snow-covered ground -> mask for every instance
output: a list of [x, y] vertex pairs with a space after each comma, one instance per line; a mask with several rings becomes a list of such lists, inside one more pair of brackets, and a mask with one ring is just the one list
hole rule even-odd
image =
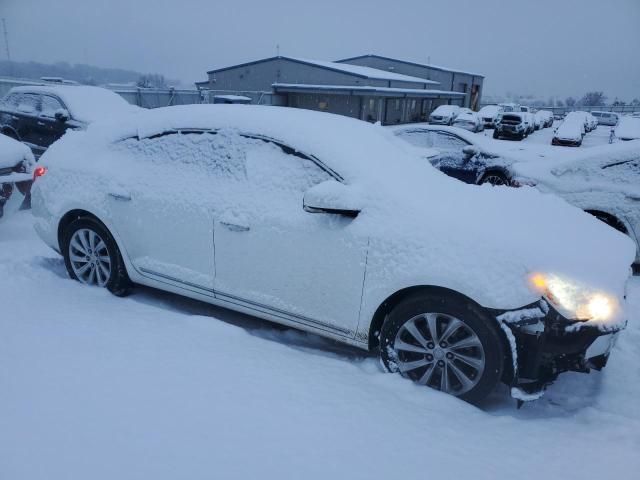
[[[284, 479], [347, 478], [540, 479], [638, 479], [640, 462], [640, 277], [632, 279], [629, 290], [632, 318], [616, 346], [607, 369], [587, 375], [566, 373], [541, 399], [518, 410], [504, 388], [495, 393], [481, 410], [435, 391], [417, 387], [398, 376], [382, 373], [376, 358], [323, 339], [165, 293], [140, 288], [128, 299], [115, 298], [104, 290], [86, 287], [67, 278], [62, 259], [34, 235], [30, 211], [18, 211], [18, 194], [7, 204], [7, 215], [0, 220], [0, 480], [73, 479], [147, 479], [275, 478]], [[527, 138], [531, 143], [551, 130]]]

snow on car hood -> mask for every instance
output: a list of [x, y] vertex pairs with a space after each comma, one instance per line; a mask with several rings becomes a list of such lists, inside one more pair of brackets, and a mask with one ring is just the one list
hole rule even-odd
[[[622, 297], [636, 249], [629, 239], [560, 199], [529, 188], [518, 189], [470, 186], [446, 176], [430, 165], [390, 131], [368, 123], [336, 115], [281, 107], [234, 105], [189, 105], [148, 110], [115, 122], [92, 123], [86, 132], [70, 132], [43, 154], [41, 161], [52, 169], [60, 167], [90, 170], [94, 168], [86, 159], [104, 152], [109, 143], [129, 137], [148, 137], [171, 130], [228, 128], [269, 137], [316, 157], [341, 175], [360, 197], [361, 214], [349, 224], [354, 233], [371, 239], [369, 264], [378, 277], [396, 279], [400, 276], [414, 284], [442, 285], [466, 294], [485, 306], [496, 308], [518, 308], [539, 298], [529, 285], [526, 277], [533, 272], [555, 273]], [[171, 189], [188, 196], [191, 186], [175, 184]]]
[[0, 134], [0, 168], [10, 168], [15, 166], [24, 160], [28, 162], [30, 167], [35, 161], [32, 152], [27, 146], [18, 141], [3, 134]]

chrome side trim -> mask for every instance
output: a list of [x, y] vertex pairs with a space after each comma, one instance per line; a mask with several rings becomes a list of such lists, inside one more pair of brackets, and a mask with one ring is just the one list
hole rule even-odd
[[351, 330], [332, 325], [300, 315], [295, 314], [236, 296], [199, 285], [181, 280], [171, 276], [140, 267], [136, 268], [144, 274], [158, 277], [178, 284], [191, 291], [197, 290], [193, 293], [200, 293], [208, 296], [212, 296], [221, 301], [259, 312], [268, 314], [277, 319], [298, 323], [309, 327], [339, 334], [341, 336], [352, 338], [355, 332]]

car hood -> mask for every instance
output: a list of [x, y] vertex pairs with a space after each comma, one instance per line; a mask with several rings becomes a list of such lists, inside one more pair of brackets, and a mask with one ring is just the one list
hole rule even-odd
[[467, 294], [489, 308], [518, 308], [535, 300], [539, 295], [532, 290], [528, 282], [530, 275], [537, 272], [552, 273], [622, 298], [632, 262], [635, 257], [635, 247], [630, 239], [554, 195], [544, 194], [533, 188], [513, 188], [466, 185], [434, 170], [440, 181], [430, 183], [428, 188], [414, 179], [404, 179], [401, 187], [390, 180], [385, 187], [381, 186], [362, 203], [367, 206], [357, 221], [364, 232], [370, 234], [374, 244], [380, 243], [387, 268], [400, 269], [418, 282], [420, 277]]

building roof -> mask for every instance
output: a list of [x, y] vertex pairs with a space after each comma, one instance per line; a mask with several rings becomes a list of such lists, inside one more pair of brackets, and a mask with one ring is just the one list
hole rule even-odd
[[295, 91], [308, 92], [334, 92], [345, 93], [355, 95], [366, 95], [396, 97], [400, 96], [405, 97], [446, 98], [455, 98], [465, 96], [465, 93], [442, 90], [426, 89], [396, 88], [368, 86], [328, 85], [291, 84], [287, 83], [273, 83], [272, 86], [276, 91], [285, 91], [290, 92]]
[[397, 81], [428, 84], [440, 84], [432, 80], [400, 74], [374, 68], [340, 63], [335, 62], [314, 60], [283, 56], [276, 56], [236, 65], [221, 68], [208, 71], [207, 73], [211, 74], [235, 68], [243, 67], [264, 62], [282, 59], [303, 64], [310, 65], [329, 70], [344, 73], [362, 78], [390, 81]]
[[338, 63], [348, 63], [349, 61], [366, 58], [374, 58], [402, 63], [409, 65], [428, 68], [441, 71], [464, 74], [484, 78], [484, 74], [475, 73], [467, 71], [440, 66], [432, 64], [414, 62], [390, 57], [387, 57], [375, 54], [366, 54], [347, 58], [335, 61]]

